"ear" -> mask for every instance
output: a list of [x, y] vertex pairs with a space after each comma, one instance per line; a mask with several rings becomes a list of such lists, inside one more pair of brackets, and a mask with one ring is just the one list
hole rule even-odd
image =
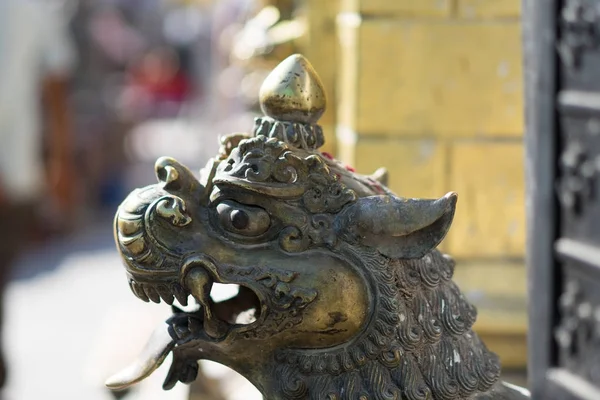
[[203, 189], [203, 185], [196, 179], [191, 171], [180, 163], [172, 158], [168, 157], [160, 157], [155, 163], [155, 172], [158, 180], [166, 190], [174, 192], [191, 192]]
[[373, 196], [361, 198], [346, 208], [335, 218], [334, 227], [338, 235], [350, 243], [357, 243], [374, 248], [387, 257], [409, 259], [420, 258], [433, 249], [442, 241], [449, 229], [454, 216], [457, 199], [457, 194], [452, 192], [437, 200], [411, 199], [404, 199], [393, 196]]

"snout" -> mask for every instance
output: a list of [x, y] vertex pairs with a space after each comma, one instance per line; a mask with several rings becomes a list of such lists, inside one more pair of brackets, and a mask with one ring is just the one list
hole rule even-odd
[[142, 189], [133, 191], [119, 207], [115, 216], [114, 227], [115, 242], [128, 274], [129, 284], [133, 293], [143, 301], [151, 301], [158, 303], [162, 300], [168, 304], [172, 304], [175, 297], [181, 305], [186, 305], [189, 292], [179, 283], [178, 270], [181, 263], [180, 257], [175, 251], [171, 250], [157, 234], [149, 229], [148, 225], [157, 219], [161, 219], [167, 226], [178, 227], [183, 227], [191, 223], [191, 217], [187, 212], [184, 201], [168, 193], [159, 185], [153, 185]]

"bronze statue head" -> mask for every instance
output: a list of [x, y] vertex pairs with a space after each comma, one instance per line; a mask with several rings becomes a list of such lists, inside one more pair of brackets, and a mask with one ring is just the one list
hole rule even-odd
[[[364, 176], [318, 150], [324, 139], [318, 120], [326, 105], [320, 80], [306, 59], [296, 54], [283, 61], [266, 80], [259, 94], [264, 117], [257, 118], [253, 133], [225, 136], [218, 156], [207, 164], [197, 179], [192, 172], [171, 158], [160, 158], [156, 164], [157, 184], [132, 192], [119, 208], [115, 220], [115, 237], [133, 293], [145, 301], [187, 304], [189, 295], [200, 305], [197, 311], [185, 312], [175, 307], [173, 316], [157, 331], [142, 355], [131, 367], [107, 381], [110, 388], [124, 388], [148, 376], [172, 351], [174, 360], [164, 388], [170, 388], [178, 381], [189, 383], [196, 377], [198, 359], [207, 359], [227, 365], [248, 378], [269, 399], [437, 399], [506, 398], [507, 388], [499, 383], [500, 365], [497, 356], [490, 352], [471, 329], [477, 312], [452, 281], [454, 260], [435, 249], [451, 226], [458, 198], [454, 192], [435, 200], [398, 198], [384, 185], [385, 172]], [[214, 282], [240, 285], [238, 296], [222, 302], [214, 302], [209, 295]]]

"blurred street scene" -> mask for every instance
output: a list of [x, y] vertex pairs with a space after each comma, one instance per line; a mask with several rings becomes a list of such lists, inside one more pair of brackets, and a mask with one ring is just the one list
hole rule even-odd
[[[159, 156], [172, 156], [196, 172], [218, 151], [220, 135], [251, 130], [260, 111], [257, 91], [269, 71], [286, 57], [299, 51], [309, 58], [321, 76], [328, 95], [328, 111], [321, 120], [327, 142], [324, 149], [365, 174], [383, 165], [390, 170], [391, 188], [402, 196], [435, 198], [453, 189], [462, 197], [454, 233], [441, 246], [458, 260], [456, 280], [480, 310], [479, 331], [506, 362], [512, 382], [524, 385], [526, 320], [522, 151], [521, 80], [518, 1], [503, 0], [497, 15], [473, 1], [377, 1], [381, 8], [343, 9], [339, 0], [56, 0], [42, 1], [0, 0], [0, 209], [0, 281], [4, 286], [2, 324], [3, 365], [0, 369], [0, 381], [7, 374], [2, 400], [141, 399], [206, 400], [261, 399], [255, 388], [238, 375], [216, 363], [202, 362], [199, 383], [163, 392], [161, 387], [169, 360], [149, 379], [127, 393], [111, 393], [103, 385], [105, 378], [130, 363], [154, 329], [171, 312], [168, 306], [142, 303], [131, 294], [112, 239], [112, 219], [117, 206], [132, 189], [156, 182], [154, 163]], [[387, 21], [351, 19], [360, 13], [388, 16]], [[477, 171], [480, 164], [490, 164], [488, 171]], [[497, 205], [506, 212], [487, 211]], [[435, 23], [422, 23], [423, 15]]]

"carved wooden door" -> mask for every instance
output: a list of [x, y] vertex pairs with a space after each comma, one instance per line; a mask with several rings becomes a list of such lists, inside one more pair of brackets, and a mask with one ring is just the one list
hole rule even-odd
[[529, 355], [530, 388], [534, 399], [600, 399], [600, 0], [524, 0], [523, 16], [527, 123], [526, 136], [527, 158], [527, 185], [529, 296], [530, 300]]

